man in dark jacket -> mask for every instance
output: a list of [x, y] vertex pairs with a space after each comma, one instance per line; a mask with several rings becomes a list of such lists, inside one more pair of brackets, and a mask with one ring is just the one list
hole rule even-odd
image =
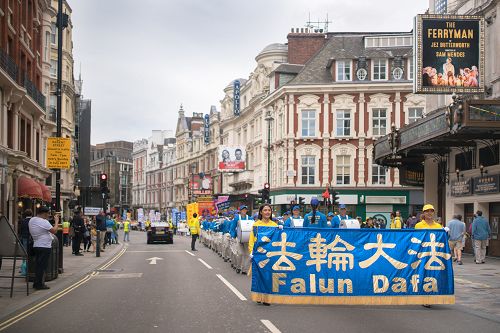
[[75, 210], [73, 218], [71, 223], [74, 231], [73, 244], [73, 254], [77, 256], [83, 256], [83, 255], [80, 251], [80, 245], [82, 241], [84, 232], [85, 232], [85, 227], [84, 220], [81, 218], [79, 210]]
[[18, 233], [21, 243], [27, 252], [28, 248], [28, 245], [30, 236], [29, 227], [29, 220], [33, 217], [33, 213], [31, 209], [26, 209], [23, 214], [23, 220], [21, 221]]
[[96, 229], [99, 234], [100, 232], [99, 243], [101, 243], [96, 245], [99, 247], [100, 251], [104, 250], [106, 245], [104, 241], [104, 238], [106, 230], [106, 217], [104, 213], [105, 212], [101, 210], [99, 214], [99, 215], [96, 216]]

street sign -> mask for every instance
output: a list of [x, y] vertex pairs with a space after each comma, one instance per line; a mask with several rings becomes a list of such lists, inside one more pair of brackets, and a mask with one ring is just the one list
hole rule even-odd
[[100, 210], [102, 210], [102, 208], [100, 207], [85, 207], [84, 210], [84, 215], [91, 216], [95, 216], [99, 214]]
[[153, 258], [149, 258], [145, 260], [150, 261], [149, 264], [154, 265], [156, 265], [157, 260], [163, 260], [163, 258], [155, 257], [151, 257]]
[[67, 138], [49, 137], [47, 143], [47, 160], [46, 167], [52, 169], [70, 169], [71, 159], [71, 139]]

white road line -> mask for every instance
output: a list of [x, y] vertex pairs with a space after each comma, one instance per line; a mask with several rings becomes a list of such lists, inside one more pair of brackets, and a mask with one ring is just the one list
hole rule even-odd
[[189, 255], [194, 256], [196, 255], [187, 250], [184, 251], [187, 252]]
[[271, 333], [281, 333], [281, 332], [271, 321], [267, 320], [261, 319], [261, 321]]
[[198, 258], [199, 261], [209, 269], [213, 269], [212, 267], [203, 260], [200, 258]]
[[236, 288], [223, 277], [219, 274], [216, 274], [219, 279], [237, 296], [240, 300], [245, 301], [248, 299], [240, 293]]
[[127, 251], [127, 253], [177, 253], [186, 252], [183, 250], [135, 250], [131, 251]]

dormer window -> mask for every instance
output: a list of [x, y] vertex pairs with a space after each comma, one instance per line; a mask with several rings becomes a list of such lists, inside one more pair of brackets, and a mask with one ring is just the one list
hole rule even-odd
[[385, 59], [373, 59], [372, 62], [372, 80], [376, 81], [377, 80], [387, 80], [387, 60]]
[[349, 60], [337, 60], [336, 63], [336, 81], [351, 81], [351, 61]]

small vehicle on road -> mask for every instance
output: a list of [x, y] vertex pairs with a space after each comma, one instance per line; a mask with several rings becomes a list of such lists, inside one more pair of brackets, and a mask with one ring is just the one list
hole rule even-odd
[[173, 244], [173, 231], [170, 227], [169, 222], [152, 222], [147, 232], [147, 244], [151, 244], [155, 242], [164, 242], [168, 244]]

